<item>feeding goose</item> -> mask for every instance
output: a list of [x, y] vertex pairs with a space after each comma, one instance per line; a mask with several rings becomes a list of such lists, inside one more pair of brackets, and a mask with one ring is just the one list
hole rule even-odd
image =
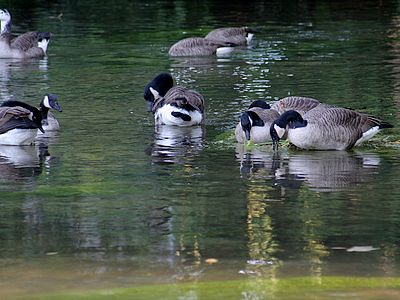
[[0, 144], [7, 145], [28, 145], [32, 144], [36, 137], [38, 129], [44, 131], [41, 124], [41, 115], [38, 109], [21, 102], [19, 103], [25, 106], [18, 105], [10, 107], [0, 107]]
[[0, 33], [0, 58], [41, 58], [45, 56], [50, 39], [51, 35], [49, 32], [43, 32], [33, 31], [27, 32], [18, 36], [14, 38], [11, 33], [11, 16], [9, 12], [5, 9], [0, 9], [1, 32]]
[[287, 138], [291, 143], [300, 148], [306, 149], [325, 150], [347, 150], [352, 148], [371, 138], [383, 128], [389, 128], [394, 127], [390, 124], [380, 120], [376, 117], [354, 111], [349, 109], [337, 107], [329, 107], [322, 109], [313, 109], [305, 113], [303, 116], [295, 110], [290, 110], [283, 113], [278, 119], [274, 121], [270, 128], [270, 135], [276, 149], [279, 141], [287, 131]]
[[266, 102], [261, 100], [253, 101], [249, 108], [249, 109], [240, 116], [240, 120], [236, 127], [235, 131], [235, 135], [236, 139], [239, 143], [243, 143], [246, 141], [251, 141], [254, 143], [263, 143], [269, 141], [271, 141], [271, 137], [269, 133], [269, 129], [272, 123], [278, 118], [279, 118], [279, 114], [276, 110], [270, 109], [270, 107]]
[[249, 45], [254, 35], [255, 31], [247, 27], [228, 27], [226, 28], [218, 28], [208, 33], [205, 38], [209, 40], [215, 41], [217, 42], [228, 43], [236, 45]]
[[173, 81], [172, 76], [168, 73], [161, 73], [154, 78], [151, 82], [147, 84], [144, 90], [144, 97], [148, 104], [148, 111], [153, 112], [156, 125], [163, 125], [190, 126], [202, 124], [204, 123], [204, 98], [198, 92], [179, 86], [173, 86]]
[[39, 105], [39, 109], [35, 108], [36, 107], [32, 108], [32, 106], [23, 102], [17, 101], [12, 100], [3, 102], [0, 107], [11, 107], [20, 106], [30, 110], [35, 113], [39, 110], [41, 117], [40, 116], [42, 127], [45, 131], [54, 131], [59, 130], [59, 123], [53, 114], [48, 110], [54, 109], [62, 113], [62, 109], [58, 102], [58, 98], [55, 94], [47, 93], [42, 100]]
[[205, 38], [199, 37], [194, 37], [190, 38], [186, 38], [175, 43], [169, 50], [169, 55], [177, 57], [178, 56], [208, 56], [216, 54], [217, 56], [226, 54], [232, 52], [233, 49], [232, 44], [222, 42], [212, 41]]

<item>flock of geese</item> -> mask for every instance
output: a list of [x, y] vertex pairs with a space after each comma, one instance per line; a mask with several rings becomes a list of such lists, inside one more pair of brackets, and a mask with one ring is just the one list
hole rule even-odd
[[[59, 129], [59, 124], [57, 120], [49, 110], [54, 109], [60, 112], [63, 110], [58, 103], [58, 98], [55, 94], [47, 93], [43, 98], [38, 107], [32, 106], [24, 102], [13, 100], [3, 102], [0, 106], [0, 145], [28, 145], [33, 144], [37, 136], [47, 131], [54, 131]], [[43, 58], [46, 54], [51, 35], [49, 32], [45, 32], [31, 31], [14, 37], [11, 31], [11, 14], [5, 9], [0, 9], [0, 19], [1, 23], [0, 36], [0, 58], [16, 58], [20, 59]]]
[[[303, 149], [330, 150], [347, 150], [371, 138], [382, 129], [394, 126], [375, 117], [349, 109], [326, 104], [311, 98], [291, 96], [281, 99], [271, 105], [264, 101], [254, 101], [246, 111], [242, 113], [235, 129], [235, 136], [239, 143], [259, 143], [272, 142], [276, 150], [279, 140], [286, 139], [296, 146]], [[156, 125], [168, 125], [185, 127], [203, 125], [205, 121], [205, 102], [203, 96], [199, 93], [181, 86], [174, 86], [174, 81], [170, 73], [161, 73], [151, 80], [144, 88], [144, 98], [148, 103], [148, 111], [153, 112]], [[62, 111], [55, 94], [47, 93], [37, 108], [20, 101], [4, 101], [0, 107], [0, 144], [13, 145], [28, 145], [33, 143], [38, 134], [59, 129], [59, 124], [49, 109]], [[195, 56], [216, 55], [233, 51], [236, 46], [249, 45], [256, 31], [246, 27], [232, 27], [213, 30], [204, 37], [187, 38], [177, 42], [169, 50], [169, 56]], [[1, 30], [0, 35], [0, 58], [40, 58], [45, 56], [51, 35], [49, 32], [33, 31], [14, 37], [11, 31], [11, 15], [6, 9], [0, 9]]]
[[[240, 119], [235, 129], [235, 136], [238, 143], [261, 143], [272, 142], [273, 148], [277, 149], [280, 140], [285, 139], [297, 147], [303, 149], [326, 150], [347, 150], [370, 139], [382, 129], [394, 127], [392, 125], [374, 116], [359, 112], [351, 109], [325, 104], [313, 98], [290, 96], [270, 104], [261, 100], [254, 101], [245, 112], [241, 114]], [[156, 125], [193, 126], [204, 124], [204, 99], [198, 92], [179, 86], [174, 86], [172, 76], [168, 73], [162, 73], [153, 78], [144, 88], [144, 98], [148, 103], [148, 108], [154, 115]], [[251, 40], [255, 31], [245, 27], [236, 28], [220, 28], [212, 31], [204, 37], [187, 38], [179, 41], [170, 48], [169, 52], [170, 56], [197, 56], [231, 52], [236, 46], [247, 45]]]

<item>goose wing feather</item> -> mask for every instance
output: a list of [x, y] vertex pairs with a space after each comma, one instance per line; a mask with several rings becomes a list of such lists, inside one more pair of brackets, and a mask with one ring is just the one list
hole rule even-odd
[[202, 113], [204, 112], [204, 99], [202, 95], [195, 91], [179, 86], [175, 86], [168, 91], [164, 97], [156, 99], [153, 106], [153, 112], [154, 112], [163, 105], [170, 104], [178, 107], [182, 107], [186, 105], [189, 105]]
[[226, 44], [208, 40], [204, 38], [197, 37], [195, 38], [187, 38], [179, 41], [172, 46], [169, 51], [169, 55], [174, 56], [187, 56], [198, 55], [196, 56], [205, 55], [211, 55], [215, 54], [217, 49], [220, 47], [228, 46]]

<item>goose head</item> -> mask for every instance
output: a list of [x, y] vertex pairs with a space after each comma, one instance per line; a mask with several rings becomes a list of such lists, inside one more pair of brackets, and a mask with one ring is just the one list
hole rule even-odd
[[276, 120], [271, 124], [270, 129], [270, 134], [273, 144], [273, 148], [276, 150], [278, 147], [278, 143], [280, 139], [282, 139], [286, 132], [286, 127], [293, 129], [307, 126], [307, 120], [304, 120], [298, 112], [293, 110], [289, 110], [284, 113]]
[[58, 98], [55, 94], [49, 93], [47, 93], [42, 100], [40, 104], [40, 108], [42, 109], [43, 108], [54, 109], [60, 112], [62, 112], [62, 109], [58, 102]]
[[153, 103], [156, 99], [160, 97], [164, 97], [167, 92], [173, 87], [173, 80], [172, 76], [168, 73], [161, 73], [154, 78], [145, 86], [144, 93], [144, 98], [147, 102], [148, 106], [148, 112], [152, 111]]
[[46, 53], [48, 45], [50, 41], [51, 34], [48, 32], [40, 32], [38, 35], [38, 45], [36, 45], [40, 48], [42, 48], [43, 52]]
[[0, 15], [1, 27], [1, 31], [0, 33], [2, 34], [6, 32], [11, 30], [11, 16], [9, 12], [5, 9], [0, 9]]
[[241, 115], [240, 120], [241, 127], [245, 135], [247, 141], [250, 141], [251, 137], [250, 132], [251, 134], [251, 128], [254, 126], [264, 126], [264, 121], [253, 111], [246, 111]]

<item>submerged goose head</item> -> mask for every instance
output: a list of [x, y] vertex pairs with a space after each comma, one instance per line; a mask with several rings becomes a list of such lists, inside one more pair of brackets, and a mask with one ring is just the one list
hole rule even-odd
[[170, 73], [160, 73], [145, 86], [144, 93], [144, 98], [147, 102], [148, 106], [148, 111], [151, 112], [153, 107], [153, 104], [156, 99], [160, 97], [164, 97], [167, 92], [173, 87], [173, 79]]
[[307, 126], [307, 120], [304, 120], [298, 112], [294, 110], [289, 110], [284, 113], [276, 120], [271, 124], [270, 130], [270, 134], [273, 144], [274, 149], [277, 149], [279, 140], [285, 135], [287, 126], [293, 129]]
[[2, 34], [6, 32], [10, 32], [11, 28], [11, 16], [9, 12], [5, 9], [0, 9], [0, 13], [1, 29], [0, 34]]

